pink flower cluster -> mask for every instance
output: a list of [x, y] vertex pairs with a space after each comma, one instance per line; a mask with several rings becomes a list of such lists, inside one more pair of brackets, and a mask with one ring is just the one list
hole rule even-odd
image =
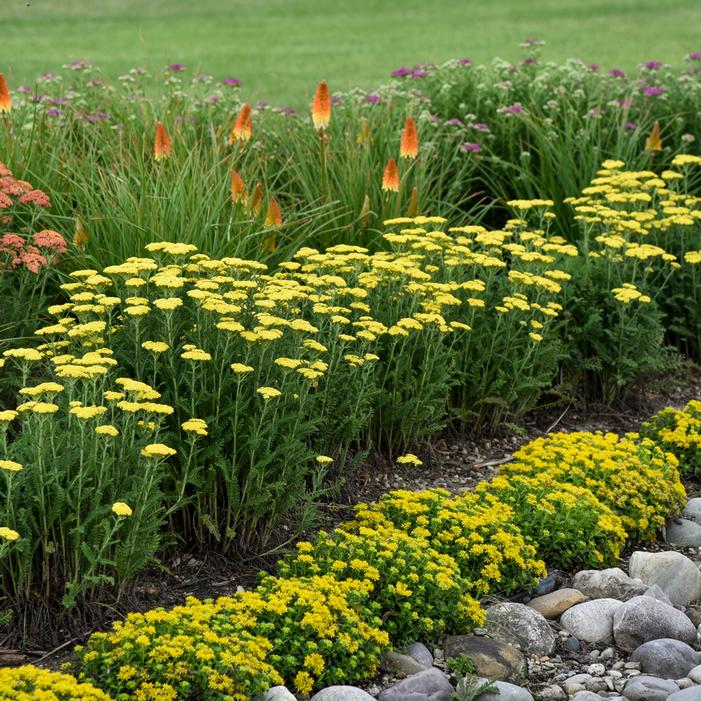
[[22, 205], [33, 205], [47, 208], [51, 206], [49, 198], [42, 190], [36, 189], [28, 182], [14, 178], [13, 174], [5, 165], [0, 162], [0, 209], [7, 209], [16, 203]]
[[42, 230], [32, 236], [33, 244], [29, 244], [19, 235], [15, 233], [7, 233], [0, 237], [0, 254], [5, 254], [8, 261], [6, 265], [0, 264], [0, 268], [7, 267], [12, 269], [23, 267], [36, 275], [42, 267], [58, 261], [56, 255], [64, 253], [67, 249], [66, 242], [59, 233], [51, 230]]

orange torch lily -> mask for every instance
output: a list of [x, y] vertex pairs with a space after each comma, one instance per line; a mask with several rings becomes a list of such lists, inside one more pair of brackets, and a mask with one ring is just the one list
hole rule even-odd
[[12, 100], [10, 95], [8, 86], [4, 77], [0, 72], [0, 113], [9, 113], [12, 108]]
[[282, 226], [283, 222], [280, 208], [274, 197], [271, 195], [263, 226], [270, 227], [275, 227]]
[[172, 150], [172, 143], [168, 133], [164, 125], [159, 121], [156, 125], [156, 130], [154, 144], [154, 157], [157, 162], [168, 157]]
[[383, 175], [382, 184], [382, 190], [385, 191], [399, 192], [400, 181], [398, 167], [394, 158], [390, 158], [387, 164]]
[[246, 200], [247, 195], [244, 183], [241, 177], [237, 171], [233, 170], [231, 172], [231, 199], [235, 204]]
[[410, 115], [406, 120], [404, 128], [401, 136], [400, 149], [400, 156], [404, 159], [415, 159], [418, 155], [419, 146], [418, 135], [416, 125], [412, 117]]
[[318, 86], [313, 100], [311, 112], [314, 128], [319, 131], [327, 129], [330, 123], [331, 111], [331, 100], [329, 90], [326, 81], [322, 81]]
[[228, 143], [231, 145], [239, 141], [246, 142], [250, 140], [252, 136], [252, 117], [251, 106], [245, 102], [242, 106], [234, 126], [228, 138]]
[[650, 134], [646, 140], [645, 145], [645, 149], [649, 151], [662, 151], [662, 141], [660, 137], [660, 126], [658, 121], [655, 121], [652, 129]]

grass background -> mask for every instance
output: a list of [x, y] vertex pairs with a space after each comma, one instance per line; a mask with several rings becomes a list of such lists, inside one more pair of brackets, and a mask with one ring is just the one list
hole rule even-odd
[[685, 54], [701, 50], [701, 2], [694, 0], [506, 0], [490, 3], [482, 0], [201, 0], [0, 0], [0, 71], [9, 76], [13, 85], [32, 82], [40, 72], [54, 69], [72, 60], [84, 58], [96, 63], [113, 78], [139, 64], [157, 71], [169, 63], [185, 63], [192, 72], [200, 69], [219, 79], [231, 75], [242, 80], [244, 98], [299, 107], [308, 104], [317, 82], [324, 77], [334, 91], [357, 86], [368, 88], [385, 81], [390, 71], [397, 66], [466, 56], [478, 62], [489, 62], [496, 56], [515, 61], [524, 56], [517, 44], [530, 35], [546, 40], [541, 59], [558, 61], [575, 57], [609, 68], [631, 69], [643, 60], [658, 59], [681, 67]]

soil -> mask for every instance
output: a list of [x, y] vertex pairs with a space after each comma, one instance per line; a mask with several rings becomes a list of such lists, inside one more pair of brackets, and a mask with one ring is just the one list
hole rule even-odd
[[[398, 466], [377, 455], [370, 456], [335, 499], [323, 506], [323, 525], [328, 528], [351, 517], [354, 505], [375, 500], [391, 489], [420, 490], [438, 486], [454, 493], [470, 490], [480, 481], [490, 479], [518, 447], [539, 436], [558, 431], [597, 431], [623, 433], [638, 430], [642, 422], [666, 406], [681, 408], [691, 399], [701, 398], [701, 367], [687, 364], [675, 373], [654, 379], [642, 384], [613, 406], [594, 403], [585, 404], [575, 402], [534, 412], [515, 425], [509, 424], [492, 437], [470, 436], [449, 428], [413, 450], [423, 462], [423, 466]], [[211, 552], [206, 553], [175, 549], [164, 556], [162, 568], [148, 570], [122, 600], [105, 602], [80, 616], [67, 616], [64, 625], [47, 625], [29, 648], [21, 651], [12, 649], [12, 637], [0, 638], [0, 666], [30, 663], [53, 669], [70, 659], [70, 650], [95, 630], [103, 629], [129, 611], [143, 611], [158, 607], [170, 607], [183, 603], [186, 597], [211, 598], [228, 595], [253, 585], [260, 571], [269, 571], [295, 538], [293, 525], [282, 525], [279, 542], [266, 555], [233, 560]], [[701, 495], [701, 483], [687, 480], [685, 484], [689, 496]]]

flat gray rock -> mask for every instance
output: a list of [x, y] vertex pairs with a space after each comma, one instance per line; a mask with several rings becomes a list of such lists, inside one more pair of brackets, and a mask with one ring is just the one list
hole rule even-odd
[[381, 666], [384, 670], [396, 673], [402, 676], [409, 676], [423, 671], [433, 665], [424, 665], [418, 662], [411, 656], [394, 651], [391, 651], [384, 654], [381, 662]]
[[442, 672], [436, 668], [432, 668], [413, 675], [382, 691], [379, 697], [379, 701], [451, 701], [454, 689]]
[[310, 701], [375, 701], [375, 699], [362, 689], [352, 686], [332, 686], [321, 690], [312, 697]]
[[523, 681], [527, 678], [528, 666], [525, 656], [516, 648], [503, 642], [483, 636], [464, 635], [446, 636], [443, 647], [444, 658], [458, 657], [462, 654], [469, 656], [475, 667], [475, 673], [482, 677], [497, 679], [518, 683]]
[[622, 601], [644, 593], [646, 586], [640, 582], [635, 581], [619, 568], [610, 568], [602, 570], [582, 570], [574, 575], [573, 587], [591, 599], [610, 598]]
[[613, 633], [616, 644], [625, 651], [631, 652], [644, 643], [653, 640], [664, 638], [670, 638], [683, 641], [688, 644], [695, 644], [697, 635], [696, 629], [687, 616], [677, 609], [650, 597], [638, 596], [624, 603], [615, 611], [613, 619]]
[[632, 577], [637, 577], [648, 585], [658, 585], [669, 597], [674, 606], [685, 606], [701, 597], [701, 573], [695, 563], [680, 553], [672, 551], [650, 553], [636, 550], [630, 558], [629, 569]]
[[[525, 688], [503, 681], [496, 681], [492, 683], [499, 691], [499, 693], [489, 693], [481, 694], [478, 698], [482, 701], [534, 701], [532, 694]], [[487, 682], [488, 680], [482, 678], [481, 682]]]
[[674, 693], [667, 697], [668, 701], [701, 701], [701, 686], [691, 686]]
[[672, 694], [679, 691], [679, 687], [673, 682], [646, 675], [640, 675], [631, 678], [626, 684], [623, 691], [623, 696], [631, 701], [665, 701]]
[[675, 639], [663, 638], [649, 641], [636, 648], [630, 656], [630, 661], [639, 662], [643, 673], [666, 679], [675, 680], [684, 677], [701, 662], [700, 655], [691, 647], [685, 643]]
[[263, 701], [296, 701], [296, 697], [284, 686], [275, 686], [268, 690], [263, 697]]
[[530, 600], [527, 605], [537, 611], [547, 619], [556, 619], [565, 611], [573, 606], [586, 601], [587, 597], [577, 590], [570, 588], [563, 588], [550, 593]]
[[427, 668], [433, 667], [434, 662], [434, 658], [431, 652], [424, 644], [417, 642], [408, 646], [406, 653], [420, 664]]
[[508, 644], [518, 644], [525, 655], [530, 656], [534, 655], [549, 656], [554, 650], [556, 643], [556, 638], [547, 621], [540, 613], [526, 605], [517, 603], [505, 602], [491, 606], [486, 609], [486, 627], [489, 635]]
[[596, 599], [576, 605], [563, 613], [560, 619], [560, 624], [570, 633], [578, 639], [590, 643], [609, 642], [613, 637], [613, 620], [615, 611], [623, 605], [621, 601], [610, 598], [596, 598]]
[[686, 507], [682, 513], [682, 517], [696, 522], [697, 523], [701, 524], [701, 498], [697, 497], [688, 500]]
[[675, 520], [668, 524], [665, 530], [665, 540], [667, 543], [685, 547], [697, 547], [701, 546], [701, 525], [694, 521], [684, 518], [680, 518]]

